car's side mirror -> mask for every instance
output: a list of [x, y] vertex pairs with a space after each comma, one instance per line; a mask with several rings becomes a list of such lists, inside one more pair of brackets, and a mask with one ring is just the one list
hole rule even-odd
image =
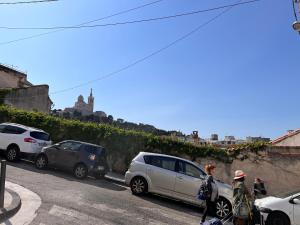
[[205, 179], [204, 175], [200, 174], [200, 179], [204, 180]]

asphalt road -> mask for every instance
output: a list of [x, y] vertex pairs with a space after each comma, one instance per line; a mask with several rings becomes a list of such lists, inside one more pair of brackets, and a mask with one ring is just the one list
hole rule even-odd
[[128, 187], [106, 180], [96, 180], [92, 178], [88, 178], [82, 181], [76, 179], [70, 174], [52, 169], [42, 171], [38, 170], [29, 162], [22, 161], [17, 163], [10, 163], [7, 167], [7, 180], [20, 185], [38, 194], [42, 200], [42, 204], [38, 210], [36, 218], [32, 221], [31, 225], [60, 225], [64, 224], [97, 225], [113, 225], [117, 224], [136, 225], [142, 225], [146, 224], [157, 225], [164, 225], [169, 224], [173, 225], [198, 224], [201, 213], [201, 209], [182, 203], [153, 195], [149, 195], [142, 197], [133, 196]]

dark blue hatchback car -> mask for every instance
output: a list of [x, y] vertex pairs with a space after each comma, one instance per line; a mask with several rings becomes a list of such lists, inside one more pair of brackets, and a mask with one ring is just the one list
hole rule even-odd
[[73, 172], [75, 177], [81, 179], [85, 178], [88, 175], [92, 175], [98, 178], [103, 178], [108, 170], [108, 166], [106, 156], [106, 150], [101, 146], [83, 142], [71, 140], [67, 140], [48, 147], [43, 148], [40, 154], [37, 155], [35, 162], [36, 167], [39, 169], [45, 169], [47, 166]]

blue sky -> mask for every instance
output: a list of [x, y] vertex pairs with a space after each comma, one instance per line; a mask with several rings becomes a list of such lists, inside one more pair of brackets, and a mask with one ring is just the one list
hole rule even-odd
[[[212, 133], [217, 133], [221, 136], [232, 135], [242, 138], [246, 136], [264, 136], [273, 138], [280, 135], [289, 129], [299, 128], [300, 119], [299, 89], [300, 77], [299, 65], [300, 43], [300, 36], [290, 27], [294, 20], [290, 1], [272, 0], [264, 0], [255, 3], [236, 7], [190, 37], [158, 55], [128, 70], [106, 79], [66, 92], [51, 96], [55, 104], [55, 108], [63, 108], [73, 105], [79, 94], [83, 94], [87, 98], [91, 87], [95, 92], [95, 110], [102, 110], [116, 118], [122, 118], [128, 121], [147, 123], [166, 130], [180, 130], [186, 133], [198, 130], [201, 137], [207, 137]], [[0, 46], [0, 62], [13, 65], [28, 72], [28, 80], [35, 84], [49, 84], [51, 93], [98, 78], [124, 66], [168, 44], [216, 15], [221, 11], [216, 11], [169, 20], [111, 27], [102, 27], [91, 29], [69, 30], [52, 34], [37, 38]], [[127, 9], [151, 2], [139, 0], [62, 0], [58, 2], [46, 4], [0, 6], [0, 26], [44, 26], [73, 25], [112, 14]], [[203, 9], [238, 2], [219, 0], [165, 0], [154, 5], [96, 23], [108, 23], [162, 16]], [[41, 33], [45, 31], [22, 31], [0, 30], [0, 42], [2, 42]]]

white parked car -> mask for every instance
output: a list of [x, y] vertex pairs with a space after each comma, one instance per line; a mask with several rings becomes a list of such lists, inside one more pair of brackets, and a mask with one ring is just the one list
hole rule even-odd
[[296, 192], [280, 195], [276, 197], [268, 197], [261, 199], [256, 200], [255, 203], [258, 207], [261, 212], [267, 225], [300, 225], [300, 189]]
[[27, 157], [33, 156], [39, 153], [43, 147], [53, 144], [50, 139], [50, 135], [42, 130], [18, 124], [12, 123], [2, 123], [0, 126], [0, 149], [6, 151], [6, 156], [8, 161], [14, 161], [23, 156]]
[[[167, 196], [179, 200], [202, 207], [204, 206], [204, 201], [196, 199], [199, 188], [205, 178], [206, 174], [197, 164], [187, 160], [167, 155], [140, 152], [133, 160], [125, 176], [125, 183], [130, 186], [133, 194], [138, 195], [149, 192]], [[220, 197], [217, 203], [217, 217], [224, 218], [232, 209], [232, 204], [231, 206], [233, 192], [231, 187], [219, 181], [217, 182]]]

